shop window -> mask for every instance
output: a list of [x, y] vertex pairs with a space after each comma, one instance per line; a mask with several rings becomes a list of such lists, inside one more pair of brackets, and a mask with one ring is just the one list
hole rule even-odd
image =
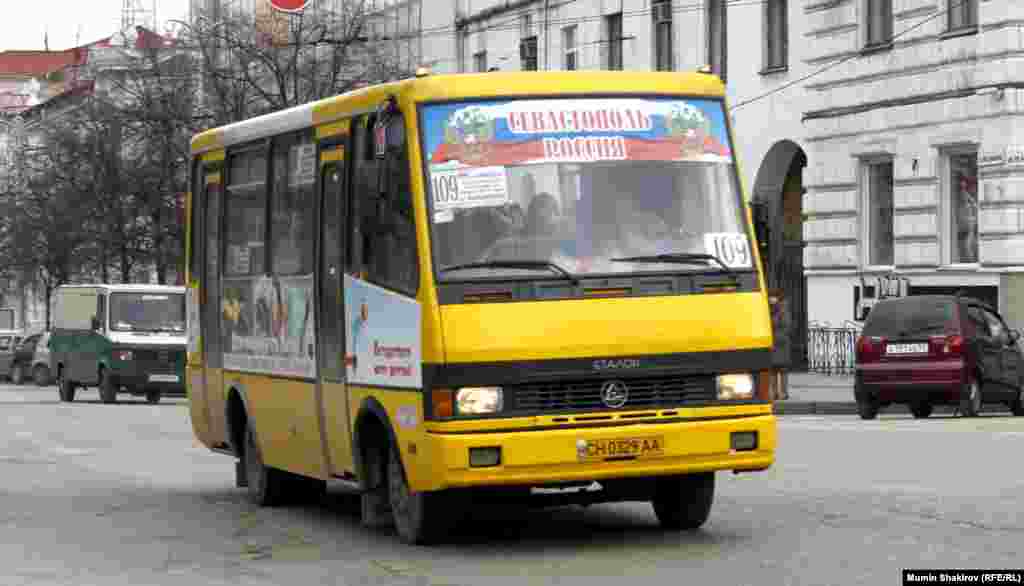
[[273, 164], [273, 188], [271, 212], [271, 243], [272, 247], [271, 270], [276, 275], [310, 274], [313, 270], [314, 238], [316, 231], [314, 223], [314, 212], [315, 204], [314, 193], [317, 169], [316, 146], [308, 136], [276, 138], [274, 145]]
[[950, 237], [951, 263], [978, 263], [978, 219], [979, 215], [978, 194], [978, 169], [976, 152], [949, 155], [949, 183], [951, 226]]
[[232, 155], [229, 165], [229, 181], [226, 198], [227, 218], [225, 226], [226, 256], [224, 274], [230, 276], [255, 275], [265, 273], [266, 166], [266, 153], [261, 149]]
[[894, 262], [894, 181], [893, 164], [891, 160], [872, 162], [866, 165], [868, 216], [868, 231], [866, 243], [869, 249], [869, 264], [876, 266], [892, 266]]

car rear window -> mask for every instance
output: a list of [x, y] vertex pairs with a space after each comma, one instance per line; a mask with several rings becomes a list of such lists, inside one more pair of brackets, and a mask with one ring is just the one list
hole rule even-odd
[[920, 334], [946, 333], [955, 330], [955, 306], [952, 300], [921, 297], [906, 297], [908, 298], [886, 300], [875, 305], [871, 310], [862, 332], [866, 336], [891, 337]]

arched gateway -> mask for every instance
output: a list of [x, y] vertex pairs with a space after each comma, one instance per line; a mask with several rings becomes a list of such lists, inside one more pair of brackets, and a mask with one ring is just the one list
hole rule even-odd
[[782, 289], [789, 299], [794, 331], [791, 346], [793, 354], [791, 363], [794, 370], [804, 370], [807, 366], [807, 282], [804, 274], [803, 255], [804, 248], [802, 198], [804, 192], [802, 175], [807, 159], [803, 149], [793, 141], [785, 140], [776, 143], [767, 153], [757, 173], [752, 200], [755, 213], [755, 227], [769, 287]]

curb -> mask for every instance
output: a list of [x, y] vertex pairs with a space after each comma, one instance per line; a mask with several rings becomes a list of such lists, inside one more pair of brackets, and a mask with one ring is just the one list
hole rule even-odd
[[[773, 415], [854, 415], [858, 414], [856, 401], [798, 401], [787, 400], [773, 402]], [[954, 407], [946, 405], [935, 405], [934, 414], [949, 414], [954, 412]], [[905, 405], [891, 405], [883, 411], [888, 412], [910, 413], [909, 408]]]

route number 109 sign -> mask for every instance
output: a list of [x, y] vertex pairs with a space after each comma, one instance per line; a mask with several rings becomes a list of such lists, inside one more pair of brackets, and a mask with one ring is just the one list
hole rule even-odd
[[719, 257], [729, 268], [748, 268], [752, 266], [752, 261], [748, 239], [743, 233], [710, 233], [705, 235], [705, 246], [707, 253]]

